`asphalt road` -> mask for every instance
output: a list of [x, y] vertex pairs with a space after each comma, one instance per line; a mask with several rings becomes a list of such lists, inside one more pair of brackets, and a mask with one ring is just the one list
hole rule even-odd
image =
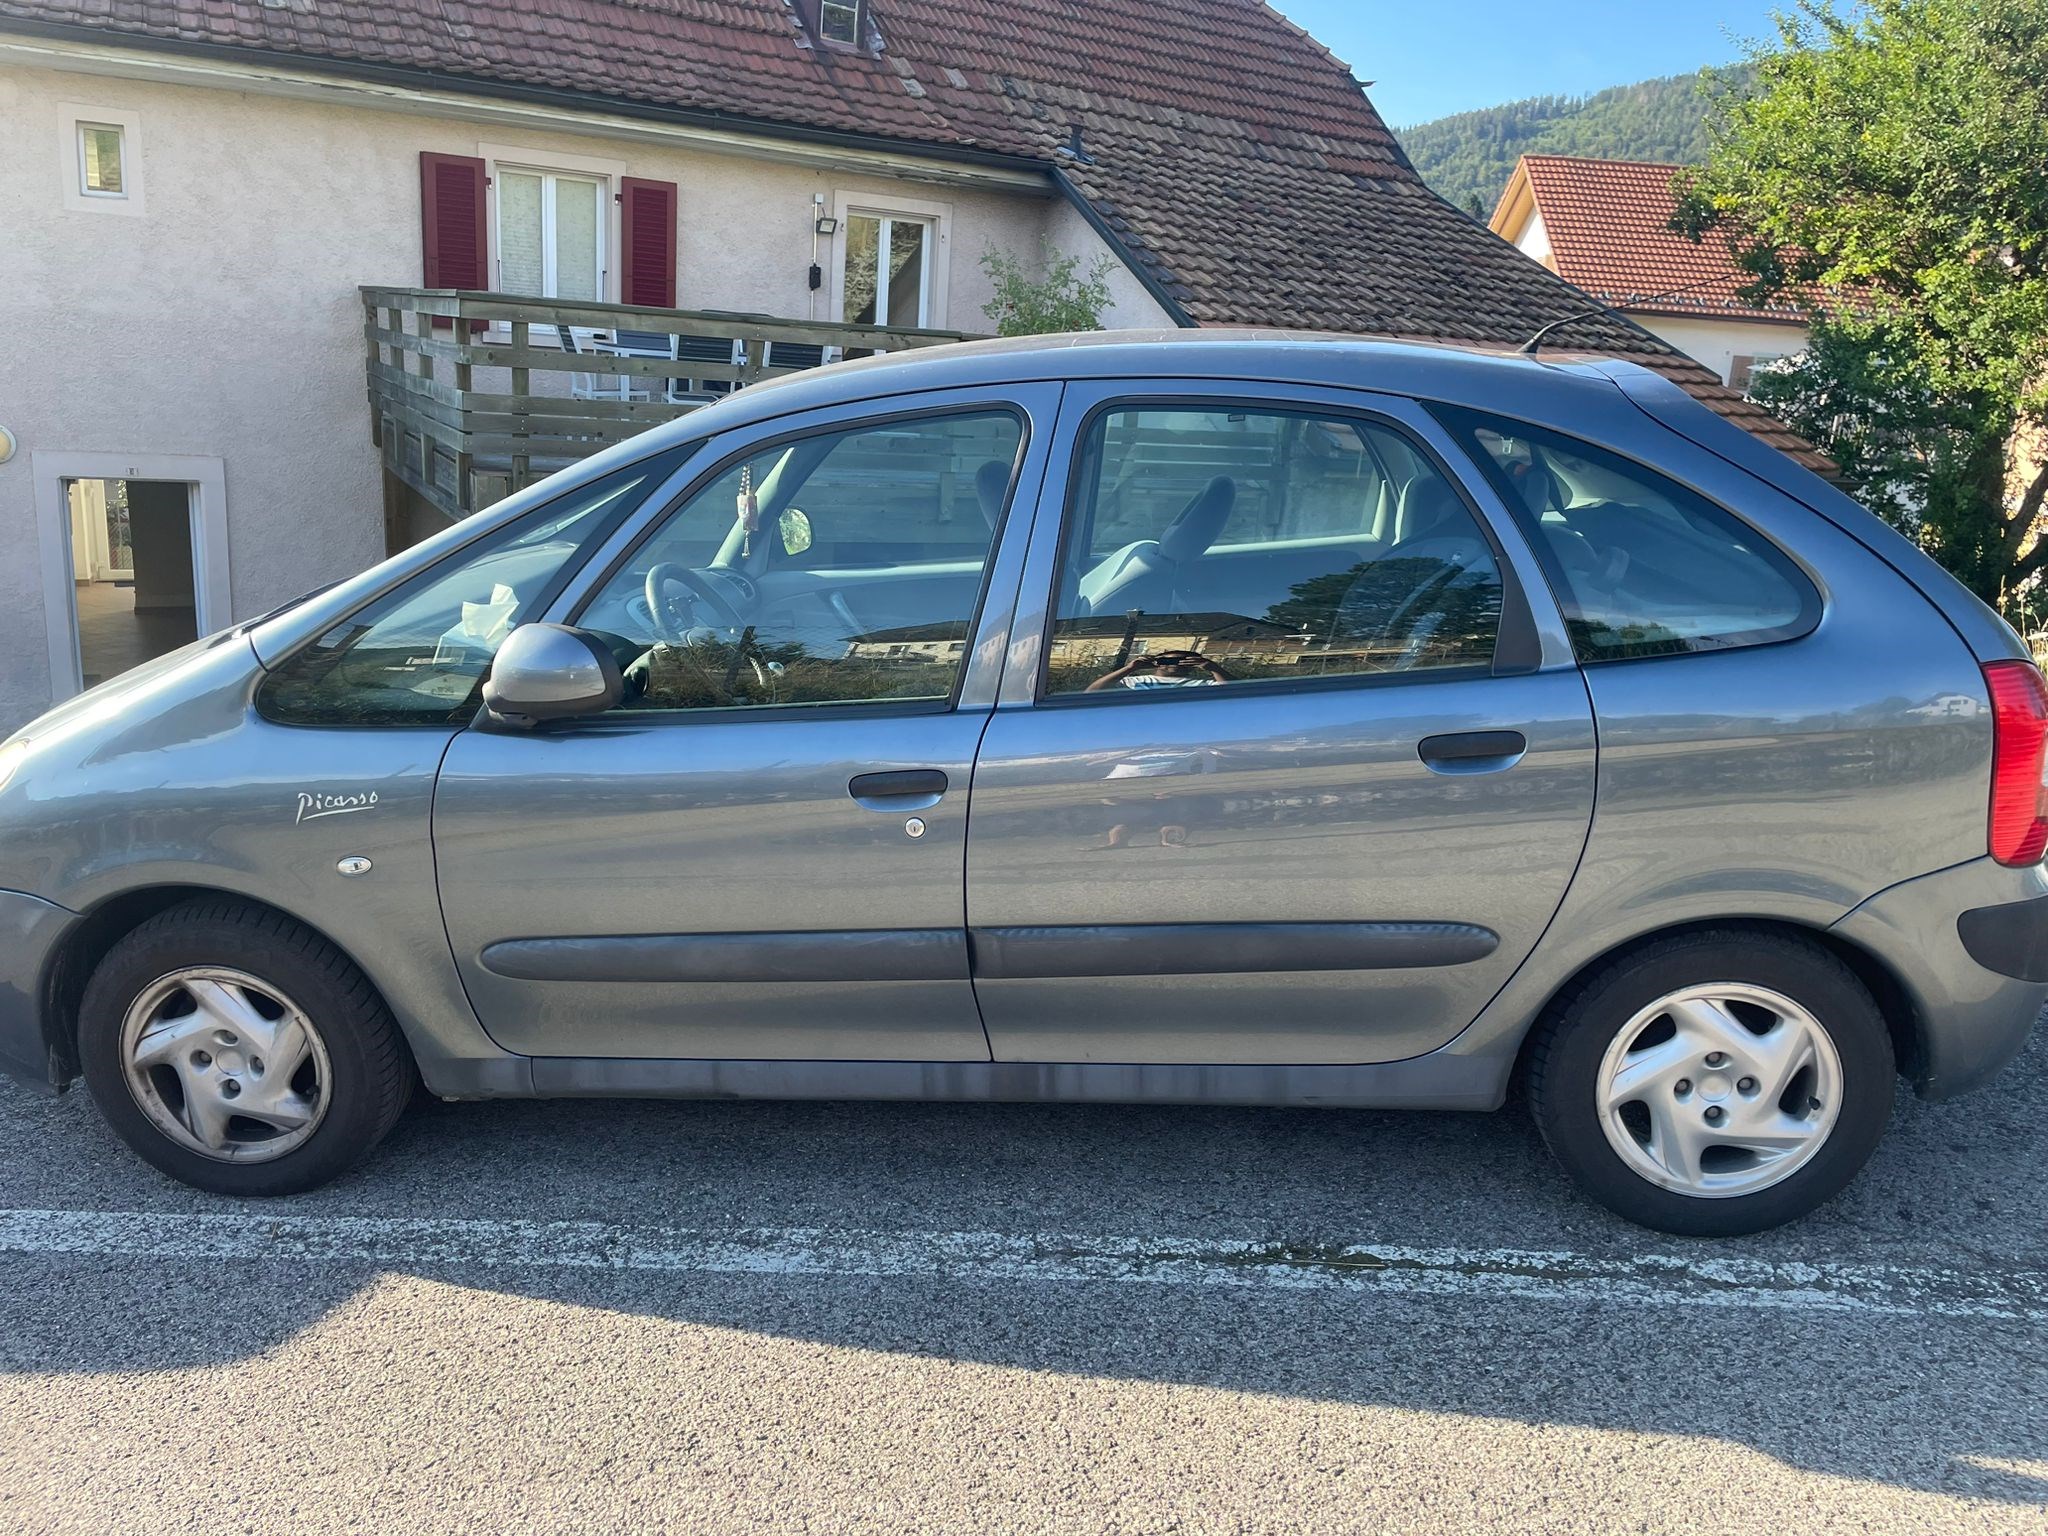
[[1991, 1092], [1942, 1108], [1904, 1099], [1878, 1162], [1842, 1200], [1797, 1228], [1738, 1243], [1694, 1246], [1623, 1227], [1566, 1191], [1525, 1118], [1229, 1110], [645, 1103], [425, 1106], [352, 1178], [294, 1202], [237, 1205], [170, 1185], [112, 1142], [81, 1092], [54, 1102], [0, 1085], [0, 1532], [1023, 1532], [2048, 1531], [2048, 1029]]

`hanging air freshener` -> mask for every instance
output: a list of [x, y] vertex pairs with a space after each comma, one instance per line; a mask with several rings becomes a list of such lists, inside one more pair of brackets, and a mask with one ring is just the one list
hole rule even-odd
[[751, 555], [751, 536], [759, 528], [759, 507], [753, 484], [751, 464], [743, 464], [740, 473], [740, 483], [737, 501], [737, 519], [743, 534], [741, 557], [746, 558]]

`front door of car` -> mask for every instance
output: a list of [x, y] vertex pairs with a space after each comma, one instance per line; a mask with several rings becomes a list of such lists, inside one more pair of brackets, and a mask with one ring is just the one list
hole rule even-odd
[[1066, 394], [1055, 461], [1071, 473], [1048, 476], [1023, 585], [1010, 666], [976, 766], [966, 899], [979, 1002], [997, 1061], [1240, 1065], [1384, 1062], [1430, 1051], [1469, 1023], [1534, 946], [1562, 899], [1590, 828], [1595, 758], [1590, 702], [1557, 612], [1525, 547], [1439, 427], [1411, 402], [1350, 392], [1190, 381], [1176, 385], [1074, 384]]
[[537, 1056], [754, 1060], [987, 1060], [966, 958], [962, 893], [967, 794], [974, 753], [991, 707], [1026, 540], [1003, 529], [1013, 499], [1029, 518], [1059, 395], [1058, 386], [938, 394], [781, 420], [713, 440], [688, 491], [623, 527], [548, 615], [605, 636], [622, 661], [628, 697], [609, 714], [514, 732], [481, 721], [452, 742], [435, 793], [434, 841], [442, 903], [457, 965], [482, 1024], [504, 1048]]

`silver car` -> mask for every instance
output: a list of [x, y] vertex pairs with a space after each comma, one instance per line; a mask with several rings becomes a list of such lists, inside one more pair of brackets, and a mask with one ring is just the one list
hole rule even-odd
[[82, 1074], [107, 1121], [150, 1164], [202, 1189], [240, 1196], [304, 1191], [365, 1155], [420, 1085], [439, 1097], [620, 1096], [1038, 1100], [1493, 1109], [1516, 1091], [1588, 1195], [1629, 1219], [1679, 1234], [1741, 1234], [1795, 1218], [1843, 1189], [1879, 1142], [1900, 1076], [1933, 1100], [1974, 1089], [2014, 1056], [2048, 993], [2048, 694], [2014, 632], [1911, 544], [1821, 481], [1643, 369], [1323, 338], [1178, 332], [983, 344], [852, 364], [746, 391], [585, 461], [353, 579], [123, 676], [57, 708], [0, 747], [0, 1062], [52, 1088]]

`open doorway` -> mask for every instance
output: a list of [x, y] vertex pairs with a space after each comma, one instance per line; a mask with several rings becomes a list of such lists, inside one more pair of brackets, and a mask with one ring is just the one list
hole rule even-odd
[[79, 478], [64, 482], [70, 527], [78, 660], [81, 685], [87, 688], [195, 640], [199, 634], [192, 514], [195, 487], [186, 482], [133, 479]]
[[225, 467], [221, 458], [197, 455], [129, 454], [37, 450], [30, 452], [52, 703], [228, 624], [231, 614]]

